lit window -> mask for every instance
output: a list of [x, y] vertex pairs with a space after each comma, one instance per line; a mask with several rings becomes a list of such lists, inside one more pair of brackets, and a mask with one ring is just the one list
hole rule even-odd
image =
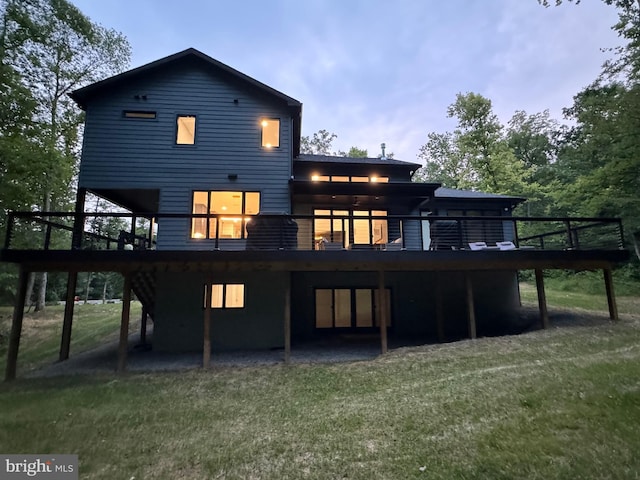
[[211, 217], [208, 222], [206, 218], [192, 218], [191, 238], [216, 238], [235, 239], [246, 238], [246, 222], [250, 219], [246, 216], [258, 214], [260, 209], [260, 192], [225, 191], [195, 191], [193, 195], [193, 205], [192, 214], [210, 214], [215, 216]]
[[262, 146], [268, 148], [276, 148], [280, 146], [280, 119], [264, 119], [261, 121], [262, 131]]
[[195, 144], [195, 138], [196, 116], [177, 116], [177, 127], [176, 144], [184, 145], [191, 144]]
[[125, 118], [148, 119], [155, 119], [156, 117], [156, 112], [146, 111], [126, 111], [124, 112], [124, 116]]
[[[227, 309], [244, 308], [245, 300], [245, 288], [244, 284], [213, 284], [211, 287], [211, 308], [222, 309]], [[206, 309], [206, 286], [205, 284], [204, 299], [204, 306]]]
[[357, 183], [364, 182], [368, 182], [370, 178], [366, 177], [356, 176], [352, 176], [351, 179], [351, 181]]
[[350, 180], [348, 176], [331, 176], [331, 181], [334, 182], [349, 182]]
[[387, 183], [389, 182], [389, 178], [387, 177], [372, 176], [371, 178], [370, 176], [370, 181], [373, 183]]

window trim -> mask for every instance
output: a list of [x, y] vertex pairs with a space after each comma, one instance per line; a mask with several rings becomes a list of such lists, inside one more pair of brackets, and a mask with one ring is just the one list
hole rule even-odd
[[[175, 119], [174, 144], [175, 147], [183, 148], [184, 147], [195, 146], [198, 138], [197, 132], [198, 128], [198, 115], [194, 114], [176, 114]], [[192, 143], [178, 143], [179, 123], [179, 119], [184, 117], [187, 118], [194, 118], [193, 141]]]
[[[213, 286], [222, 286], [222, 301], [220, 307], [215, 307], [211, 305], [211, 310], [241, 310], [246, 308], [246, 283], [230, 282], [224, 282], [222, 283], [215, 283], [209, 284], [205, 283], [203, 286], [203, 310], [207, 309], [207, 287], [211, 287], [211, 292], [213, 292]], [[234, 286], [238, 285], [242, 285], [242, 306], [226, 306], [227, 294], [227, 286]], [[213, 303], [213, 295], [211, 299], [211, 303]]]
[[157, 120], [157, 112], [148, 110], [123, 110], [122, 114], [123, 118], [133, 120], [144, 120], [148, 121], [153, 120]]
[[[211, 215], [216, 215], [210, 213], [211, 207], [211, 199], [213, 193], [239, 193], [242, 195], [241, 204], [242, 213], [238, 214], [230, 214], [230, 216], [237, 216], [243, 219], [256, 215], [261, 211], [262, 199], [262, 191], [258, 190], [191, 190], [191, 215], [194, 215], [195, 197], [195, 193], [206, 193], [207, 197], [206, 214]], [[215, 220], [215, 216], [207, 218], [205, 217], [192, 218], [189, 230], [188, 237], [190, 241], [220, 240], [218, 227], [216, 230], [216, 235], [211, 236], [211, 220]], [[251, 193], [258, 194], [258, 212], [255, 214], [246, 214], [246, 208], [247, 200], [246, 196]], [[193, 229], [194, 221], [205, 219], [205, 237], [193, 237]], [[223, 238], [224, 241], [229, 241], [246, 240], [246, 225], [241, 230], [241, 238]], [[223, 215], [219, 213], [217, 215]]]

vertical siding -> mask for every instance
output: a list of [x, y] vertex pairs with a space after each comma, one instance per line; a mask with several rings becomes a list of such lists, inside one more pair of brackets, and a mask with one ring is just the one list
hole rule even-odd
[[[244, 89], [215, 76], [200, 67], [186, 65], [178, 71], [165, 71], [128, 85], [88, 105], [79, 186], [91, 189], [160, 189], [160, 213], [191, 213], [192, 190], [260, 191], [262, 211], [290, 211], [288, 181], [291, 174], [291, 121], [286, 106], [256, 91]], [[200, 249], [210, 247], [206, 243], [189, 240], [189, 221], [160, 219], [158, 223], [158, 248]], [[175, 145], [176, 118], [178, 114], [196, 115], [196, 145]], [[280, 118], [280, 148], [267, 149], [261, 148], [261, 130], [260, 121], [261, 117]], [[158, 117], [152, 120], [123, 118], [124, 110], [154, 111]], [[237, 180], [229, 180], [228, 174], [237, 174]]]

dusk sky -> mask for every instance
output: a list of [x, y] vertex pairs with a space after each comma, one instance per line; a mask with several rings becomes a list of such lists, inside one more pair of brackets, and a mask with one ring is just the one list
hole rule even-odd
[[607, 55], [600, 49], [621, 44], [611, 27], [617, 19], [616, 10], [599, 0], [584, 0], [578, 5], [568, 4], [552, 8], [541, 7], [536, 0], [272, 0], [268, 2], [243, 0], [192, 1], [138, 0], [71, 0], [94, 21], [124, 33], [132, 46], [132, 68], [192, 47], [302, 102], [303, 106], [303, 136], [324, 128], [339, 135], [333, 149], [347, 151], [351, 145], [367, 149], [370, 156], [378, 155], [382, 141], [398, 160], [416, 161], [420, 146], [427, 141], [427, 132], [453, 130], [455, 121], [446, 117], [446, 109], [458, 93], [475, 92], [492, 99], [495, 112], [505, 124], [517, 109], [532, 113], [549, 109], [553, 117], [562, 120], [562, 108], [572, 105], [572, 97], [596, 78]]

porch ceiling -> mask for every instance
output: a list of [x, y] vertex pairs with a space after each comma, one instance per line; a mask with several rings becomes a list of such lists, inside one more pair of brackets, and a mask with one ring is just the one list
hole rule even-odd
[[316, 204], [326, 204], [381, 207], [391, 204], [398, 204], [417, 205], [434, 196], [435, 191], [441, 184], [406, 182], [383, 183], [365, 182], [318, 182], [294, 179], [290, 181], [293, 198], [295, 202]]
[[140, 213], [155, 212], [159, 211], [159, 189], [88, 189], [95, 194], [112, 202], [132, 212]]

